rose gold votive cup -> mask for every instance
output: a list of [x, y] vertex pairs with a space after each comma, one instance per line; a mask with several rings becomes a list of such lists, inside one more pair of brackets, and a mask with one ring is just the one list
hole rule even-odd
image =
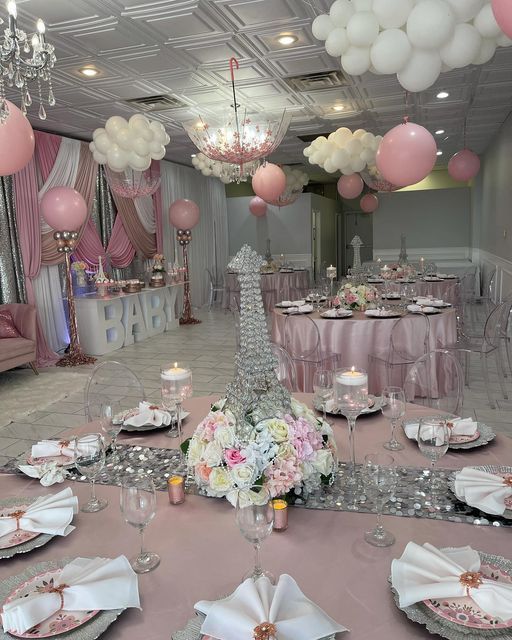
[[169, 500], [170, 504], [175, 505], [181, 504], [185, 501], [184, 480], [183, 476], [177, 476], [175, 475], [168, 478], [168, 490]]
[[285, 531], [288, 527], [288, 505], [286, 501], [282, 499], [273, 499], [272, 504], [274, 511], [274, 523], [273, 527], [274, 531]]

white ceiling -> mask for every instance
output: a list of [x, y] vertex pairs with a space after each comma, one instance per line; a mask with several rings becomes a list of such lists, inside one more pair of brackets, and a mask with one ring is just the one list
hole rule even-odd
[[[30, 114], [33, 125], [37, 128], [89, 140], [93, 131], [112, 115], [130, 116], [138, 110], [123, 100], [158, 94], [168, 94], [184, 102], [188, 106], [149, 115], [164, 124], [171, 138], [166, 158], [189, 165], [194, 148], [179, 123], [201, 113], [223, 112], [232, 103], [228, 61], [234, 55], [240, 62], [237, 83], [239, 101], [258, 111], [273, 111], [285, 108], [293, 113], [292, 125], [273, 159], [286, 163], [304, 162], [302, 151], [306, 145], [297, 136], [327, 133], [341, 126], [370, 129], [374, 134], [382, 134], [400, 122], [405, 112], [405, 94], [394, 76], [378, 76], [368, 73], [360, 77], [347, 77], [347, 84], [341, 88], [301, 93], [293, 92], [283, 80], [290, 76], [341, 69], [339, 59], [330, 57], [312, 35], [311, 22], [316, 15], [328, 11], [330, 0], [18, 0], [19, 26], [31, 31], [36, 17], [42, 17], [47, 24], [47, 39], [55, 45], [58, 60], [54, 73], [54, 86], [58, 106], [47, 109], [48, 117], [44, 123], [38, 119], [35, 101]], [[512, 98], [512, 51], [512, 47], [497, 50], [495, 57], [485, 65], [442, 74], [434, 87], [420, 94], [410, 95], [410, 119], [434, 131], [440, 127], [446, 130], [447, 139], [439, 142], [444, 154], [440, 161], [445, 161], [462, 146], [463, 123], [467, 116], [467, 143], [478, 153], [483, 152], [511, 110]], [[290, 47], [281, 46], [275, 39], [282, 31], [291, 31], [299, 37], [297, 43]], [[85, 64], [94, 64], [102, 73], [95, 78], [87, 80], [77, 72]], [[451, 96], [442, 102], [435, 97], [441, 87], [449, 90]], [[340, 101], [346, 106], [343, 112], [334, 112], [331, 105]]]

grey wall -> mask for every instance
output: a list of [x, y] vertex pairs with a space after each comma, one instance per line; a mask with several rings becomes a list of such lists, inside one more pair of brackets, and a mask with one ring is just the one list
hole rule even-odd
[[425, 190], [384, 193], [378, 195], [380, 203], [379, 209], [373, 215], [373, 243], [374, 253], [379, 250], [394, 249], [400, 246], [400, 233], [406, 234], [408, 248], [464, 247], [471, 246], [471, 193], [469, 188]]

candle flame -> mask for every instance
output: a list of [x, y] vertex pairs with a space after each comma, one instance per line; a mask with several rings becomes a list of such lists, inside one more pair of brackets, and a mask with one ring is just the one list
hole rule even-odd
[[354, 373], [355, 371], [355, 366], [352, 366], [351, 368], [351, 372]]
[[178, 363], [176, 362], [175, 361], [174, 366], [175, 369], [178, 368]]

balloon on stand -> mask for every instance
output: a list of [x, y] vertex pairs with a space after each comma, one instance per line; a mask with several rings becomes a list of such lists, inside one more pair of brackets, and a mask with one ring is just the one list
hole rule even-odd
[[69, 232], [79, 230], [87, 218], [87, 206], [85, 201], [81, 194], [73, 188], [67, 187], [54, 187], [46, 192], [43, 196], [40, 202], [40, 213], [49, 226], [57, 230], [66, 231], [61, 236], [66, 240], [70, 238]]
[[34, 133], [29, 121], [17, 107], [7, 99], [5, 102], [9, 112], [5, 122], [0, 123], [0, 176], [5, 176], [13, 174], [24, 168], [30, 161], [34, 154], [35, 142]]
[[476, 176], [480, 169], [480, 159], [474, 152], [468, 149], [463, 149], [452, 156], [448, 164], [448, 173], [454, 180], [464, 182], [470, 180]]
[[510, 38], [512, 38], [512, 6], [510, 0], [492, 0], [491, 3], [494, 16], [501, 30]]
[[249, 204], [249, 209], [252, 214], [257, 217], [262, 217], [266, 215], [267, 211], [267, 204], [264, 200], [257, 196], [253, 197]]
[[258, 168], [252, 179], [252, 187], [255, 194], [265, 201], [272, 201], [277, 199], [283, 192], [286, 186], [286, 176], [284, 172], [277, 164], [267, 163]]
[[375, 194], [366, 194], [361, 198], [360, 202], [360, 206], [363, 212], [368, 213], [373, 213], [378, 209], [379, 205], [379, 200]]
[[172, 225], [179, 229], [191, 229], [198, 224], [200, 216], [200, 211], [198, 205], [193, 201], [186, 199], [180, 199], [172, 203], [169, 209], [169, 218]]
[[342, 176], [338, 181], [337, 190], [341, 196], [346, 199], [353, 199], [358, 197], [362, 192], [364, 185], [363, 181], [360, 175], [356, 173]]

